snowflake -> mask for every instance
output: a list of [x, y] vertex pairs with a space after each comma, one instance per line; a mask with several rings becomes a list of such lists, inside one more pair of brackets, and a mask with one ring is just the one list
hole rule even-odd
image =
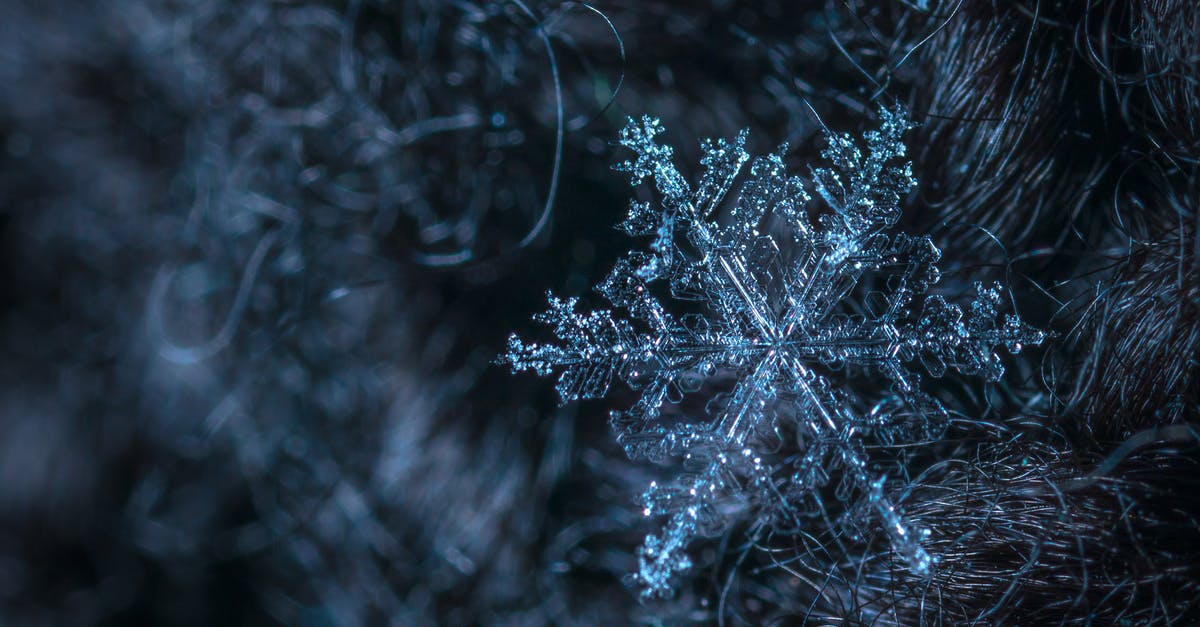
[[[733, 140], [703, 141], [702, 176], [693, 190], [672, 162], [673, 149], [655, 141], [663, 129], [657, 118], [632, 119], [619, 138], [637, 157], [616, 166], [630, 176], [635, 187], [652, 178], [662, 203], [633, 202], [621, 228], [632, 237], [651, 236], [649, 250], [628, 253], [597, 288], [624, 316], [605, 310], [580, 313], [577, 299], [549, 298], [549, 310], [534, 319], [552, 325], [557, 344], [528, 344], [513, 335], [500, 362], [545, 376], [561, 369], [556, 388], [563, 402], [606, 395], [614, 375], [641, 394], [632, 409], [611, 413], [616, 438], [632, 459], [681, 458], [683, 472], [669, 484], [652, 483], [643, 498], [646, 517], [668, 517], [660, 533], [648, 535], [639, 552], [640, 570], [634, 577], [647, 597], [671, 593], [680, 574], [693, 565], [686, 550], [693, 538], [721, 533], [738, 512], [753, 509], [761, 520], [782, 529], [825, 514], [824, 491], [832, 476], [841, 476], [834, 490], [850, 525], [879, 524], [912, 573], [926, 575], [936, 562], [921, 543], [928, 533], [909, 525], [883, 484], [887, 474], [870, 466], [867, 446], [937, 440], [948, 418], [942, 403], [919, 389], [920, 377], [909, 365], [917, 361], [935, 378], [949, 368], [995, 381], [1004, 371], [995, 350], [1001, 344], [1014, 353], [1045, 338], [1013, 314], [999, 315], [1002, 286], [976, 283], [977, 296], [966, 310], [926, 291], [939, 281], [939, 251], [930, 238], [888, 233], [899, 218], [901, 201], [916, 185], [901, 137], [911, 126], [902, 109], [884, 109], [880, 130], [865, 132], [866, 154], [849, 135], [826, 134], [828, 167], [811, 170], [811, 187], [828, 208], [813, 223], [805, 181], [785, 172], [782, 146], [775, 154], [749, 159], [745, 130]], [[691, 313], [672, 315], [657, 293], [691, 303]], [[799, 454], [781, 456], [785, 436], [799, 445]], [[698, 395], [709, 399], [702, 413], [690, 400]]]

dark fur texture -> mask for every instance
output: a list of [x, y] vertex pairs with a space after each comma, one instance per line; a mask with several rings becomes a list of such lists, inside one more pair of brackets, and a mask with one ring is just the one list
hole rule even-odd
[[[0, 444], [0, 623], [9, 624], [626, 624], [631, 622], [820, 623], [1189, 623], [1199, 620], [1200, 508], [1196, 503], [1200, 439], [1200, 9], [1188, 0], [857, 2], [460, 2], [375, 0], [271, 2], [17, 0], [0, 5]], [[621, 582], [645, 527], [634, 502], [640, 485], [664, 469], [630, 464], [611, 441], [601, 403], [556, 409], [549, 386], [490, 365], [509, 331], [525, 326], [547, 289], [579, 295], [608, 270], [624, 242], [613, 230], [627, 199], [612, 143], [627, 114], [658, 114], [677, 139], [726, 136], [748, 126], [760, 150], [788, 140], [794, 168], [816, 160], [820, 124], [848, 132], [868, 127], [876, 101], [904, 103], [919, 124], [909, 148], [920, 187], [906, 205], [906, 230], [931, 232], [946, 252], [946, 291], [965, 291], [975, 278], [1008, 278], [1026, 317], [1057, 336], [991, 387], [937, 384], [956, 418], [947, 438], [906, 459], [914, 487], [899, 499], [942, 559], [932, 580], [912, 579], [870, 528], [858, 538], [772, 534], [752, 520], [693, 550], [699, 567], [676, 599], [642, 606]], [[680, 164], [696, 163], [698, 142], [677, 141]]]

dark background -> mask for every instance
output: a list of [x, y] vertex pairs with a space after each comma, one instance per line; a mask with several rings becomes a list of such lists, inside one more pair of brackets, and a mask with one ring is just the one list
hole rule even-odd
[[[1196, 166], [1200, 150], [1200, 11], [1185, 1], [1003, 2], [481, 2], [389, 1], [11, 0], [0, 6], [0, 619], [4, 625], [105, 624], [601, 624], [709, 622], [799, 624], [806, 618], [908, 624], [918, 619], [1158, 623], [1195, 616], [1197, 541], [1195, 430], [1200, 349]], [[856, 134], [873, 126], [877, 104], [902, 103], [920, 125], [908, 145], [919, 187], [906, 204], [905, 230], [931, 233], [944, 249], [949, 291], [966, 291], [974, 279], [1005, 279], [1028, 320], [1057, 334], [1047, 349], [1008, 359], [1009, 377], [991, 387], [939, 385], [939, 396], [971, 418], [1002, 425], [994, 436], [961, 441], [962, 468], [917, 486], [910, 513], [931, 525], [947, 562], [940, 576], [917, 587], [886, 559], [862, 573], [818, 562], [824, 584], [778, 564], [803, 552], [785, 542], [737, 562], [745, 525], [694, 549], [700, 566], [676, 599], [642, 605], [622, 581], [647, 530], [635, 499], [646, 482], [671, 470], [627, 461], [608, 433], [607, 410], [633, 400], [622, 388], [605, 401], [557, 407], [551, 383], [493, 365], [510, 331], [528, 331], [547, 291], [585, 297], [631, 242], [615, 231], [631, 193], [614, 164], [616, 133], [630, 114], [661, 116], [684, 173], [696, 171], [699, 138], [750, 130], [754, 153], [789, 142], [788, 163], [801, 174], [819, 158], [819, 123]], [[1097, 481], [1063, 495], [1045, 489], [1096, 470]], [[890, 589], [886, 609], [866, 597]]]

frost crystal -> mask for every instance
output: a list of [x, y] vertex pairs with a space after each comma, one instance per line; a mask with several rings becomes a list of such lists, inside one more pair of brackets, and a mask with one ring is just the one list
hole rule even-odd
[[[929, 238], [888, 233], [900, 215], [900, 202], [915, 186], [901, 137], [911, 126], [902, 110], [881, 109], [882, 128], [865, 133], [866, 153], [849, 135], [827, 135], [827, 167], [811, 170], [811, 187], [827, 207], [811, 222], [806, 182], [785, 172], [783, 152], [751, 159], [744, 148], [747, 135], [703, 143], [703, 174], [693, 190], [672, 162], [673, 149], [655, 141], [663, 129], [657, 118], [632, 119], [619, 138], [637, 157], [617, 165], [636, 185], [653, 178], [662, 203], [633, 202], [621, 228], [632, 237], [651, 236], [649, 250], [628, 253], [597, 288], [624, 316], [608, 310], [578, 312], [576, 299], [549, 298], [550, 310], [534, 318], [553, 327], [557, 344], [527, 344], [514, 335], [502, 360], [516, 371], [531, 369], [543, 376], [561, 370], [556, 388], [563, 402], [605, 396], [615, 375], [641, 395], [630, 410], [613, 412], [611, 422], [618, 441], [633, 459], [681, 458], [683, 472], [669, 484], [652, 483], [643, 496], [645, 516], [668, 518], [660, 533], [648, 535], [639, 552], [640, 570], [635, 576], [647, 596], [668, 594], [691, 561], [685, 549], [695, 537], [721, 533], [735, 514], [749, 510], [776, 528], [799, 528], [808, 520], [828, 519], [824, 498], [831, 477], [840, 477], [833, 489], [850, 527], [879, 524], [913, 573], [925, 575], [936, 561], [921, 544], [926, 534], [908, 523], [884, 486], [885, 473], [869, 465], [868, 447], [928, 441], [940, 437], [948, 412], [938, 400], [920, 391], [914, 361], [936, 378], [950, 369], [995, 381], [1004, 371], [995, 350], [1001, 344], [1014, 353], [1045, 338], [1014, 315], [999, 315], [1002, 286], [976, 284], [978, 295], [966, 310], [926, 291], [939, 280], [939, 250]], [[656, 293], [673, 298], [692, 313], [671, 314]]]

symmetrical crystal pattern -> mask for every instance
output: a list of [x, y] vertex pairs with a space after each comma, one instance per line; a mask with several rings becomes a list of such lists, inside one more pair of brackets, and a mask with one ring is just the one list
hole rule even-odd
[[[649, 534], [639, 552], [640, 571], [634, 576], [647, 596], [668, 594], [692, 563], [686, 549], [694, 538], [722, 533], [735, 515], [752, 511], [760, 522], [793, 529], [828, 511], [823, 501], [833, 494], [851, 526], [880, 525], [914, 574], [926, 574], [936, 561], [922, 545], [925, 534], [908, 523], [867, 453], [872, 448], [937, 439], [947, 423], [947, 409], [920, 388], [914, 362], [935, 378], [951, 369], [995, 381], [1003, 372], [996, 347], [1015, 353], [1045, 336], [1012, 314], [1000, 315], [1002, 286], [976, 283], [977, 296], [965, 310], [928, 290], [939, 281], [939, 250], [929, 238], [891, 232], [900, 214], [900, 203], [916, 185], [901, 137], [911, 126], [902, 109], [881, 109], [881, 128], [865, 133], [865, 153], [851, 136], [827, 134], [826, 167], [812, 169], [808, 182], [786, 173], [781, 150], [752, 160], [745, 149], [746, 130], [731, 141], [703, 141], [702, 176], [693, 188], [674, 165], [672, 148], [656, 141], [663, 129], [658, 119], [631, 120], [619, 139], [636, 157], [617, 165], [637, 185], [652, 178], [661, 202], [632, 202], [622, 229], [631, 236], [649, 238], [648, 249], [627, 254], [597, 289], [618, 310], [579, 311], [577, 299], [549, 297], [549, 310], [534, 318], [553, 327], [557, 343], [533, 344], [512, 336], [502, 362], [543, 375], [560, 372], [556, 389], [563, 402], [606, 395], [615, 376], [640, 394], [632, 409], [611, 412], [616, 438], [632, 459], [681, 459], [680, 476], [666, 484], [652, 483], [643, 496], [645, 516], [667, 519], [660, 532]], [[671, 313], [663, 304], [671, 300], [688, 313]]]

